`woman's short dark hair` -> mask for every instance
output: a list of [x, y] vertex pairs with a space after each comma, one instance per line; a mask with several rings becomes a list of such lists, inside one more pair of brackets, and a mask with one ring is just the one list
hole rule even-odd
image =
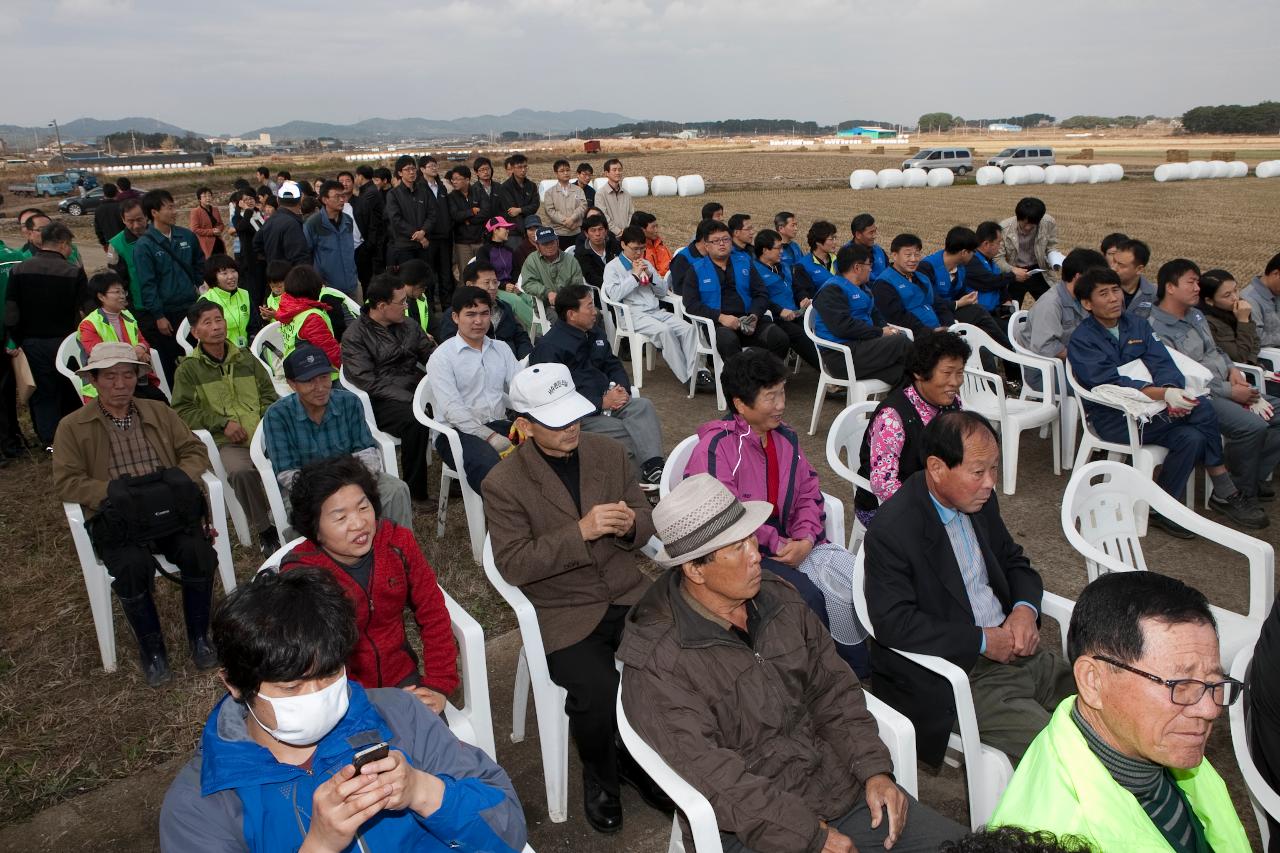
[[998, 438], [992, 424], [982, 415], [972, 410], [942, 411], [926, 426], [922, 436], [921, 458], [937, 457], [951, 470], [962, 463], [964, 456], [964, 442], [966, 438], [983, 429], [998, 443]]
[[749, 407], [753, 406], [761, 390], [787, 380], [788, 371], [783, 361], [769, 351], [756, 347], [747, 347], [724, 362], [721, 377], [722, 387], [728, 403], [729, 415], [736, 414], [734, 399], [739, 400]]
[[89, 310], [95, 310], [101, 305], [100, 298], [104, 296], [110, 288], [117, 285], [124, 287], [123, 279], [117, 272], [107, 269], [102, 269], [88, 278], [88, 290], [90, 299]]
[[356, 485], [362, 489], [373, 508], [376, 517], [381, 517], [382, 512], [377, 482], [374, 476], [364, 464], [353, 456], [346, 455], [338, 457], [315, 461], [303, 467], [296, 478], [290, 491], [290, 525], [301, 535], [318, 544], [318, 531], [322, 508], [325, 501], [345, 486]]
[[199, 186], [196, 190], [195, 194], [198, 200], [200, 196], [201, 196], [207, 193], [212, 195], [212, 191], [210, 187], [206, 186]]
[[325, 281], [313, 266], [306, 264], [300, 264], [292, 268], [285, 277], [285, 292], [295, 297], [319, 300], [321, 290], [325, 285]]
[[216, 254], [206, 259], [203, 276], [203, 281], [211, 288], [217, 288], [218, 273], [223, 270], [229, 269], [240, 270], [237, 263], [230, 255]]
[[806, 241], [811, 251], [824, 242], [837, 234], [838, 230], [834, 224], [825, 220], [818, 220], [811, 225], [807, 233]]
[[957, 358], [963, 363], [967, 362], [972, 352], [971, 347], [964, 338], [954, 332], [943, 331], [929, 334], [914, 342], [906, 360], [904, 375], [919, 380], [929, 380], [940, 361], [945, 358]]
[[1016, 826], [998, 826], [984, 828], [969, 834], [958, 840], [945, 842], [939, 848], [940, 853], [1094, 853], [1094, 848], [1087, 840], [1074, 835], [1057, 836], [1045, 830], [1030, 830]]
[[1073, 662], [1083, 655], [1105, 655], [1128, 664], [1141, 658], [1144, 652], [1144, 636], [1141, 619], [1150, 619], [1169, 626], [1184, 624], [1207, 625], [1217, 630], [1216, 622], [1203, 593], [1179, 580], [1163, 574], [1147, 571], [1118, 571], [1102, 575], [1083, 589], [1074, 607], [1068, 630], [1068, 659]]
[[282, 572], [264, 572], [233, 590], [215, 609], [212, 619], [212, 637], [226, 682], [240, 694], [237, 701], [245, 705], [253, 700], [263, 682], [285, 682], [332, 676], [343, 668], [357, 640], [354, 608], [344, 591], [325, 569], [302, 567]]

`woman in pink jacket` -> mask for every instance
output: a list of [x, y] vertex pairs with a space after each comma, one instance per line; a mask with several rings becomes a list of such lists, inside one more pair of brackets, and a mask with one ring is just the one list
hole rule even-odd
[[780, 359], [763, 349], [749, 347], [725, 362], [721, 379], [731, 409], [724, 418], [703, 424], [697, 432], [699, 441], [683, 474], [709, 473], [728, 487], [740, 501], [766, 501], [775, 507], [768, 520], [756, 532], [765, 567], [792, 583], [828, 623], [841, 655], [860, 677], [870, 672], [865, 645], [866, 630], [856, 621], [851, 598], [854, 557], [840, 544], [826, 541], [824, 502], [816, 472], [803, 453], [794, 430], [784, 422], [787, 369]]

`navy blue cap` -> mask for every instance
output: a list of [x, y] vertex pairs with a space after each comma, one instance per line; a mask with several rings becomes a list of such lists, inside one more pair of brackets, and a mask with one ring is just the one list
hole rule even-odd
[[333, 369], [332, 365], [325, 353], [317, 347], [308, 344], [298, 346], [284, 361], [283, 367], [286, 379], [297, 381], [307, 381], [323, 374], [331, 373]]

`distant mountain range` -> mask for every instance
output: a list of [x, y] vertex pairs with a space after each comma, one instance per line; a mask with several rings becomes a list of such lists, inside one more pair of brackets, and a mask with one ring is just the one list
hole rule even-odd
[[[165, 133], [180, 137], [193, 132], [151, 117], [128, 117], [119, 119], [103, 120], [82, 117], [58, 126], [63, 142], [80, 141], [90, 142], [103, 135], [133, 130], [142, 133]], [[45, 126], [27, 127], [12, 125], [0, 125], [0, 137], [6, 145], [28, 148], [37, 136], [43, 145], [54, 139], [54, 128]]]
[[246, 138], [268, 132], [274, 140], [330, 137], [354, 141], [367, 141], [479, 135], [505, 132], [561, 134], [588, 127], [604, 127], [636, 121], [623, 115], [589, 110], [557, 111], [541, 111], [519, 109], [505, 115], [484, 115], [447, 120], [412, 117], [399, 119], [371, 118], [351, 124], [338, 124], [303, 121], [293, 121], [279, 125], [259, 128], [240, 134]]

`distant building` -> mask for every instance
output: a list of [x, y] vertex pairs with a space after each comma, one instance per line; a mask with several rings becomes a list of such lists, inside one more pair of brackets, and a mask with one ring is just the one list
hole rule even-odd
[[992, 123], [987, 126], [987, 130], [991, 132], [1006, 132], [1013, 133], [1020, 132], [1024, 129], [1020, 125], [1004, 123]]
[[838, 137], [852, 138], [860, 138], [883, 139], [896, 137], [898, 134], [896, 130], [891, 128], [858, 126], [845, 130], [840, 130], [836, 133]]
[[685, 129], [673, 135], [673, 138], [683, 140], [699, 139], [699, 131], [692, 129]]

